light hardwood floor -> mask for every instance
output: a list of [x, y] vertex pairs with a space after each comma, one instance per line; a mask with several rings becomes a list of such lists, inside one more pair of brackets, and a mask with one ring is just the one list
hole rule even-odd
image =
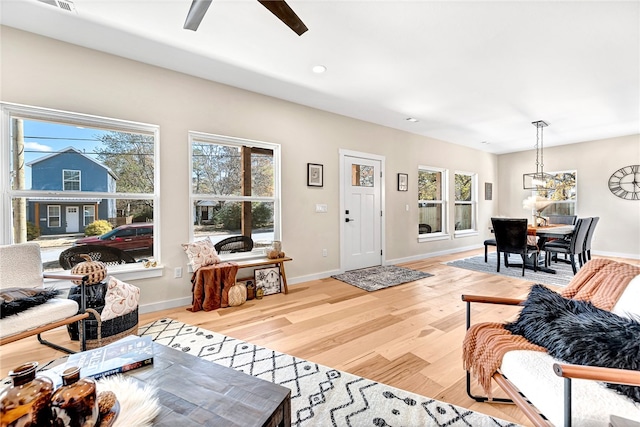
[[[447, 266], [443, 262], [483, 253], [477, 250], [401, 264], [406, 267], [432, 273], [432, 277], [375, 292], [367, 292], [331, 278], [291, 285], [289, 295], [279, 294], [248, 302], [239, 307], [191, 313], [184, 307], [140, 315], [140, 326], [165, 317], [201, 327], [416, 393], [465, 407], [500, 418], [530, 426], [531, 424], [514, 405], [478, 403], [466, 396], [465, 388], [465, 372], [462, 368], [461, 345], [465, 332], [465, 305], [461, 300], [461, 294], [489, 295], [511, 297], [525, 297], [532, 282], [484, 273], [479, 273]], [[36, 360], [42, 363], [61, 356], [60, 352], [38, 344], [34, 337], [0, 347], [0, 369], [3, 377], [13, 368], [26, 361]], [[502, 321], [516, 313], [513, 308], [488, 305], [474, 305], [472, 321]], [[47, 333], [46, 337], [55, 342], [70, 343], [65, 328]], [[631, 263], [640, 264], [637, 260], [623, 260]]]

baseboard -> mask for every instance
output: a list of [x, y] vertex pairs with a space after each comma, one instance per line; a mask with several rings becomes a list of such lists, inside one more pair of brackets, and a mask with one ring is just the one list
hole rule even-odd
[[393, 265], [401, 263], [409, 262], [418, 261], [435, 257], [453, 254], [477, 249], [484, 248], [484, 245], [478, 244], [464, 247], [456, 248], [435, 252], [420, 254], [408, 257], [393, 259], [389, 259], [385, 261], [385, 265]]
[[192, 296], [186, 297], [170, 300], [147, 304], [141, 304], [139, 307], [139, 313], [143, 314], [144, 313], [156, 312], [157, 311], [191, 305], [192, 303]]
[[592, 250], [592, 255], [605, 257], [622, 258], [636, 260], [640, 260], [640, 254], [634, 254], [618, 253], [610, 252], [596, 251]]

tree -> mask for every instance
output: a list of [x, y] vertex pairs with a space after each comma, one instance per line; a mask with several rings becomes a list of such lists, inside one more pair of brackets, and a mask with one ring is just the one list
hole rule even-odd
[[[117, 177], [117, 192], [134, 193], [154, 193], [154, 137], [149, 135], [112, 131], [95, 137], [103, 143], [101, 147], [96, 148], [98, 160], [111, 169]], [[131, 214], [136, 214], [152, 206], [152, 201], [140, 201], [136, 203], [128, 200], [118, 200], [117, 209], [127, 210], [131, 207]]]

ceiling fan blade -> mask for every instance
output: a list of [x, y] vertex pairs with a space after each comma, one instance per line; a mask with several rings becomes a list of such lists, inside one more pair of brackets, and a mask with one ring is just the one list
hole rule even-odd
[[186, 18], [183, 28], [191, 30], [196, 31], [209, 7], [212, 1], [213, 0], [193, 0]]
[[296, 14], [288, 5], [284, 0], [257, 0], [297, 34], [300, 36], [308, 30], [306, 26]]

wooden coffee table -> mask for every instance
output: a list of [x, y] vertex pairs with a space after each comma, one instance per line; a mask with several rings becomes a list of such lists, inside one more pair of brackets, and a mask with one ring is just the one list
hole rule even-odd
[[165, 346], [154, 343], [154, 365], [127, 372], [127, 376], [135, 379], [141, 383], [152, 383], [157, 387], [159, 400], [163, 409], [153, 422], [153, 426], [223, 426], [227, 427], [242, 426], [289, 427], [291, 423], [290, 389], [281, 386], [202, 359]]

